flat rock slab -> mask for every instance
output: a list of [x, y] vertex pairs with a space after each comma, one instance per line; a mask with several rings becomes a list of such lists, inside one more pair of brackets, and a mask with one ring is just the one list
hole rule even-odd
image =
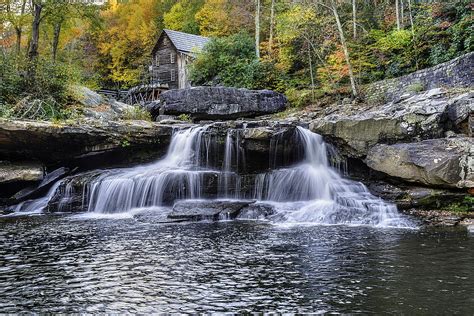
[[253, 201], [238, 201], [216, 200], [184, 200], [182, 201], [178, 201], [174, 204], [172, 212], [167, 217], [171, 219], [183, 219], [195, 221], [204, 220], [217, 220], [221, 218], [226, 219], [232, 219], [236, 217], [243, 208], [255, 202]]

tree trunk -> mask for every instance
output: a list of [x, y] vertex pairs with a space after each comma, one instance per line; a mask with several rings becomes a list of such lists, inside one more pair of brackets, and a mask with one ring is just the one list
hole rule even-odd
[[62, 20], [59, 21], [54, 24], [54, 30], [52, 46], [52, 57], [54, 62], [56, 61], [58, 45], [59, 43], [59, 38], [61, 30]]
[[356, 16], [356, 0], [352, 0], [353, 22], [353, 39], [355, 40], [357, 37], [357, 33]]
[[403, 0], [400, 0], [400, 22], [401, 28], [404, 28], [404, 5]]
[[259, 49], [260, 41], [260, 0], [256, 0], [256, 4], [255, 21], [255, 38], [256, 52], [256, 56], [259, 60], [260, 56], [260, 47]]
[[309, 45], [308, 47], [308, 58], [310, 70], [311, 84], [312, 102], [316, 101], [315, 100], [314, 83], [313, 67], [312, 64], [311, 51]]
[[354, 97], [358, 97], [358, 93], [355, 78], [353, 72], [352, 66], [350, 62], [350, 58], [349, 53], [342, 26], [337, 9], [336, 5], [334, 1], [335, 0], [331, 0], [331, 8], [333, 12], [336, 22], [340, 38], [340, 39], [348, 69], [352, 92], [352, 93]]
[[397, 29], [399, 31], [401, 27], [400, 21], [399, 6], [399, 0], [395, 0], [396, 19]]
[[275, 7], [274, 9], [275, 4], [275, 0], [272, 0], [271, 3], [270, 23], [269, 40], [269, 52], [271, 52], [273, 47], [273, 37], [274, 27], [274, 23]]
[[22, 28], [20, 27], [15, 27], [16, 39], [16, 51], [17, 55], [19, 55], [21, 50], [21, 44], [22, 32]]
[[25, 12], [26, 4], [27, 0], [23, 0], [22, 3], [20, 14], [20, 20], [18, 24], [18, 25], [15, 26], [16, 40], [16, 51], [17, 55], [19, 55], [21, 51], [21, 44], [23, 24], [23, 20]]
[[414, 29], [413, 18], [411, 4], [411, 0], [408, 0], [408, 6], [409, 16], [411, 28], [412, 37], [414, 37], [415, 34]]
[[37, 59], [38, 53], [39, 36], [41, 17], [42, 5], [35, 2], [34, 4], [33, 2], [33, 20], [32, 25], [31, 36], [29, 45], [28, 56], [30, 62], [34, 62]]

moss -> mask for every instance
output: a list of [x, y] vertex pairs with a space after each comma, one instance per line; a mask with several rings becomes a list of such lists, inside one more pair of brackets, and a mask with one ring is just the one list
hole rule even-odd
[[416, 93], [421, 92], [425, 90], [425, 86], [421, 83], [413, 83], [407, 87], [407, 91]]

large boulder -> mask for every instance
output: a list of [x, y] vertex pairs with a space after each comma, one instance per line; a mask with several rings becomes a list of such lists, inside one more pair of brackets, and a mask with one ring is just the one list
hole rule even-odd
[[384, 105], [371, 108], [345, 110], [339, 110], [335, 113], [313, 120], [310, 125], [311, 130], [324, 136], [339, 146], [343, 154], [350, 157], [364, 158], [371, 147], [379, 143], [391, 144], [402, 141], [409, 141], [443, 137], [448, 130], [459, 132], [467, 130], [463, 126], [473, 112], [474, 95], [470, 93], [454, 96], [441, 89], [433, 89], [421, 94], [406, 97]]
[[286, 96], [276, 92], [267, 90], [254, 90], [240, 89], [225, 87], [196, 87], [187, 89], [170, 90], [161, 94], [159, 102], [147, 108], [153, 113], [157, 113], [171, 115], [187, 114], [196, 119], [233, 119], [243, 117], [252, 117], [279, 112], [285, 109], [287, 102]]
[[454, 138], [431, 139], [413, 143], [403, 143], [391, 145], [379, 144], [371, 148], [367, 155], [366, 162], [369, 167], [373, 169], [384, 173], [390, 176], [402, 179], [406, 181], [432, 186], [459, 188], [470, 188], [474, 187], [474, 139], [467, 137], [456, 137]]

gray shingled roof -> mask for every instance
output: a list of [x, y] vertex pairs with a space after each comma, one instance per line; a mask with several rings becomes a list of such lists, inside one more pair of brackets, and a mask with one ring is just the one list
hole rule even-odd
[[165, 32], [175, 46], [177, 50], [182, 52], [191, 53], [195, 50], [199, 50], [203, 48], [205, 44], [209, 41], [209, 38], [201, 36], [190, 34], [172, 30], [164, 29], [163, 32]]

